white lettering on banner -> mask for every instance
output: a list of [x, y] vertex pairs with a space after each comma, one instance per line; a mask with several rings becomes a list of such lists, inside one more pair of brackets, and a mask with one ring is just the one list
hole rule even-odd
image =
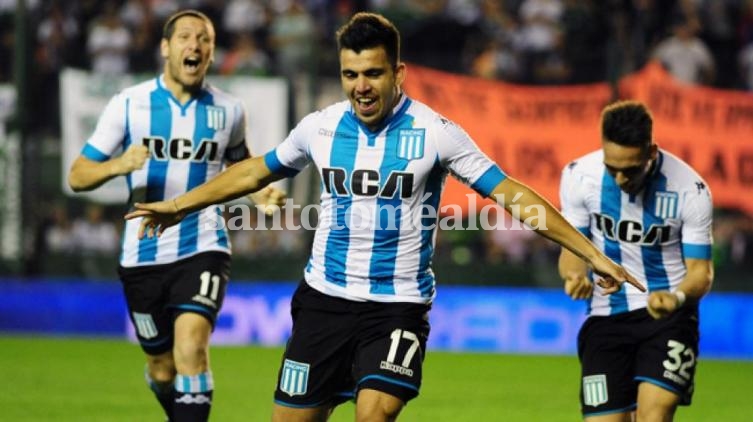
[[477, 302], [464, 306], [460, 306], [453, 308], [444, 307], [435, 305], [430, 312], [431, 332], [428, 343], [430, 347], [443, 348], [454, 350], [462, 350], [471, 347], [478, 349], [495, 350], [509, 349], [512, 342], [512, 320], [506, 309], [496, 304], [481, 304]]
[[[212, 335], [212, 343], [232, 345], [259, 344], [267, 346], [283, 345], [291, 332], [292, 325], [290, 314], [290, 297], [282, 297], [273, 303], [271, 303], [261, 295], [246, 297], [235, 295], [227, 295], [224, 300], [218, 323]], [[125, 315], [126, 333], [129, 340], [136, 341], [135, 331], [126, 313]], [[228, 319], [230, 324], [225, 324]]]
[[271, 346], [284, 344], [290, 333], [292, 326], [290, 314], [290, 298], [286, 296], [279, 299], [273, 303], [261, 296], [242, 297], [238, 296], [226, 296], [222, 309], [221, 318], [230, 317], [233, 323], [229, 328], [218, 325], [213, 335], [212, 341], [217, 343], [234, 344], [246, 344], [251, 343]]
[[[546, 353], [567, 351], [569, 346], [577, 336], [579, 328], [585, 315], [575, 318], [565, 309], [553, 308], [529, 304], [522, 306], [518, 318], [518, 326], [522, 328], [517, 331], [518, 339], [518, 349], [538, 353]], [[537, 333], [537, 331], [545, 331], [545, 333]]]
[[464, 305], [448, 307], [435, 303], [430, 314], [432, 328], [427, 347], [434, 349], [469, 350], [519, 353], [524, 352], [563, 354], [574, 352], [576, 334], [585, 316], [581, 310], [572, 311], [566, 308], [558, 308], [542, 303], [529, 303], [512, 305], [500, 302], [485, 303], [481, 304], [470, 300]]
[[[514, 298], [509, 298], [492, 301], [468, 297], [466, 301], [447, 304], [435, 303], [430, 313], [431, 331], [427, 347], [433, 349], [442, 349], [492, 352], [566, 354], [575, 352], [575, 341], [579, 327], [585, 317], [582, 309], [559, 306], [552, 302], [525, 301]], [[212, 336], [212, 344], [230, 344], [234, 345], [253, 344], [268, 346], [284, 345], [291, 331], [290, 296], [277, 297], [273, 302], [262, 295], [245, 296], [229, 294], [225, 298], [218, 324]], [[123, 315], [129, 338], [135, 341], [135, 334], [127, 315]]]

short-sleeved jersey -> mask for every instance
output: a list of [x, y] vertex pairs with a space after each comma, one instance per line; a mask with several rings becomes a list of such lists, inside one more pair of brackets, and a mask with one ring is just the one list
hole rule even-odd
[[[161, 77], [125, 89], [110, 100], [99, 120], [95, 131], [83, 149], [82, 156], [100, 162], [107, 160], [120, 149], [125, 150], [133, 143], [146, 145], [151, 153], [143, 167], [126, 175], [131, 202], [149, 202], [171, 199], [203, 183], [221, 171], [224, 160], [235, 161], [245, 158], [249, 153], [245, 143], [245, 112], [239, 100], [207, 84], [197, 96], [182, 105], [166, 88]], [[137, 239], [140, 219], [126, 221], [120, 262], [123, 267], [129, 267], [170, 263], [198, 253], [215, 250], [230, 253], [229, 240], [223, 224], [217, 224], [221, 216], [219, 207], [213, 206], [188, 215], [180, 224], [169, 228], [158, 238]]]
[[633, 196], [623, 192], [603, 164], [603, 152], [599, 150], [571, 162], [563, 171], [560, 188], [561, 203], [564, 216], [575, 226], [584, 233], [610, 258], [621, 265], [647, 287], [648, 292], [644, 293], [626, 283], [619, 292], [604, 296], [597, 285], [589, 304], [588, 315], [612, 315], [646, 307], [648, 295], [651, 291], [667, 290], [674, 291], [686, 273], [684, 258], [711, 260], [712, 234], [712, 198], [706, 183], [690, 166], [672, 154], [661, 150], [642, 192]]
[[321, 210], [310, 259], [303, 275], [308, 284], [323, 293], [356, 301], [431, 303], [435, 295], [435, 279], [431, 267], [440, 197], [447, 173], [452, 174], [482, 195], [488, 196], [506, 176], [475, 144], [463, 130], [422, 103], [403, 96], [380, 131], [372, 132], [358, 120], [349, 102], [345, 101], [308, 115], [290, 133], [284, 142], [264, 157], [267, 165], [273, 172], [292, 175], [313, 161], [322, 181]]

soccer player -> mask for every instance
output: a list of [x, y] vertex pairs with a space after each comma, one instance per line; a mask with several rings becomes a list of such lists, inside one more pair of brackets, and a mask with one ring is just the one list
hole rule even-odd
[[599, 286], [593, 286], [586, 262], [564, 248], [560, 256], [559, 271], [564, 280], [566, 293], [574, 299], [588, 299], [588, 317], [578, 335], [578, 352], [582, 368], [581, 406], [586, 421], [630, 421], [633, 412], [639, 421], [671, 421], [678, 404], [689, 405], [693, 390], [699, 338], [698, 303], [711, 287], [713, 276], [711, 257], [712, 233], [712, 199], [707, 185], [695, 171], [677, 157], [657, 147], [652, 138], [652, 116], [644, 103], [624, 101], [607, 106], [601, 116], [602, 148], [572, 162], [564, 169], [560, 188], [563, 213], [572, 224], [591, 237], [595, 244], [648, 287], [648, 293], [630, 287], [606, 297]]
[[405, 404], [420, 393], [422, 366], [429, 329], [428, 312], [435, 295], [435, 280], [430, 265], [433, 252], [438, 205], [445, 177], [450, 172], [484, 196], [495, 198], [510, 210], [513, 202], [502, 199], [518, 196], [522, 220], [536, 213], [528, 205], [539, 206], [545, 213], [547, 230], [540, 233], [564, 245], [588, 262], [594, 271], [604, 276], [602, 283], [609, 292], [619, 291], [622, 282], [638, 283], [594, 246], [537, 193], [504, 174], [458, 126], [402, 92], [400, 87], [406, 76], [406, 65], [400, 61], [400, 35], [394, 25], [379, 14], [359, 13], [337, 31], [341, 84], [347, 99], [306, 116], [274, 151], [238, 164], [207, 183], [169, 201], [138, 205], [126, 218], [141, 219], [141, 233], [149, 237], [163, 233], [183, 219], [186, 213], [260, 189], [273, 181], [297, 173], [312, 162], [322, 178], [321, 209], [310, 260], [292, 300], [293, 330], [282, 359], [274, 402], [273, 421], [325, 421], [336, 404], [354, 397], [357, 421], [394, 421]]
[[[132, 201], [152, 201], [172, 198], [203, 183], [221, 171], [224, 162], [231, 163], [250, 157], [245, 141], [245, 112], [239, 100], [205, 83], [204, 79], [214, 55], [215, 32], [211, 21], [199, 11], [185, 10], [172, 15], [165, 23], [160, 48], [166, 65], [161, 76], [126, 89], [112, 98], [100, 117], [96, 129], [70, 170], [69, 183], [74, 191], [91, 190], [117, 176], [126, 175]], [[215, 206], [197, 209], [186, 217], [179, 226], [166, 231], [160, 239], [138, 239], [138, 222], [127, 222], [118, 272], [123, 285], [130, 316], [147, 360], [146, 378], [170, 421], [206, 421], [211, 408], [213, 383], [208, 351], [209, 337], [223, 300], [229, 276], [230, 246], [225, 229], [205, 230], [203, 226], [214, 221], [220, 210]], [[254, 197], [257, 203], [268, 205], [281, 203], [281, 192], [269, 188]], [[112, 156], [120, 147], [124, 151], [120, 156]]]

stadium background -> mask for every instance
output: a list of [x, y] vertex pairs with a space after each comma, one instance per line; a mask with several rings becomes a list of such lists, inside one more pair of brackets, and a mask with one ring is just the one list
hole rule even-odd
[[[665, 104], [703, 98], [714, 104], [734, 103], [740, 115], [735, 139], [718, 138], [728, 127], [695, 131], [693, 139], [672, 140], [678, 154], [697, 148], [703, 156], [711, 145], [728, 154], [725, 165], [703, 167], [735, 197], [716, 206], [714, 259], [717, 275], [712, 294], [704, 301], [702, 355], [716, 359], [753, 360], [753, 160], [753, 113], [753, 2], [748, 0], [602, 1], [534, 0], [355, 1], [339, 0], [153, 0], [87, 1], [0, 0], [0, 185], [0, 329], [6, 342], [18, 335], [125, 338], [130, 336], [114, 270], [125, 208], [117, 182], [92, 195], [73, 197], [62, 187], [72, 151], [77, 154], [107, 97], [132, 81], [148, 78], [161, 69], [157, 52], [161, 21], [178, 7], [194, 7], [206, 12], [215, 22], [218, 33], [213, 81], [236, 90], [248, 103], [252, 151], [261, 154], [278, 142], [297, 120], [310, 111], [340, 98], [333, 30], [356, 10], [378, 10], [394, 20], [404, 35], [403, 56], [423, 79], [411, 87], [426, 101], [439, 109], [458, 103], [472, 116], [484, 98], [468, 98], [450, 90], [455, 77], [471, 77], [475, 87], [490, 92], [501, 89], [533, 96], [577, 95], [577, 89], [603, 102], [622, 91], [622, 84], [654, 65], [659, 44], [685, 29], [710, 51], [714, 72], [705, 72], [703, 61], [688, 50], [663, 62], [671, 70], [671, 61], [698, 68], [693, 81], [661, 83], [673, 89], [670, 100], [648, 95], [645, 100], [667, 120], [674, 116]], [[557, 249], [549, 242], [519, 230], [451, 230], [439, 232], [435, 264], [440, 293], [433, 314], [432, 348], [455, 351], [564, 355], [572, 365], [575, 335], [583, 315], [583, 305], [564, 298], [556, 272]], [[307, 259], [310, 231], [234, 231], [233, 283], [216, 338], [218, 343], [273, 346], [283, 344], [287, 328], [287, 299]], [[303, 173], [287, 186], [297, 203], [310, 204], [318, 194], [318, 183], [310, 173]], [[555, 187], [559, 172], [542, 175], [535, 170], [549, 161], [535, 151], [516, 160], [533, 162], [531, 171], [510, 172], [525, 181], [534, 176]], [[590, 142], [598, 141], [598, 115], [589, 114], [570, 125]], [[0, 367], [0, 375], [12, 375], [13, 349], [23, 356], [35, 343], [28, 339], [8, 348], [8, 358]], [[486, 152], [503, 162], [509, 158], [494, 150], [503, 142], [495, 138], [481, 142]], [[539, 128], [558, 124], [556, 114], [545, 114], [529, 136], [535, 141]], [[739, 402], [742, 416], [753, 414], [750, 403]], [[732, 377], [714, 382], [735, 390]], [[485, 129], [462, 122], [472, 135]], [[736, 388], [753, 390], [748, 379]], [[85, 350], [85, 343], [74, 343], [73, 350]], [[472, 366], [488, 358], [467, 359]], [[577, 384], [567, 390], [574, 400]], [[555, 151], [566, 160], [567, 148]]]

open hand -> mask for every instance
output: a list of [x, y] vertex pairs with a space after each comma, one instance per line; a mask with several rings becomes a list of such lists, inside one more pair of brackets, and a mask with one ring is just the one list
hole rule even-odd
[[270, 186], [266, 187], [247, 196], [258, 206], [262, 208], [266, 215], [271, 215], [285, 204], [286, 198], [286, 192], [283, 191]]
[[591, 269], [602, 278], [596, 280], [596, 284], [600, 286], [604, 295], [612, 294], [620, 290], [621, 286], [626, 282], [632, 285], [643, 293], [647, 289], [633, 276], [626, 271], [623, 267], [618, 265], [603, 255], [591, 262]]
[[134, 203], [135, 210], [125, 215], [124, 218], [128, 220], [143, 217], [138, 233], [138, 238], [142, 239], [145, 235], [149, 238], [161, 236], [165, 229], [178, 223], [184, 218], [185, 213], [178, 210], [174, 200], [169, 201], [164, 201], [149, 203]]

